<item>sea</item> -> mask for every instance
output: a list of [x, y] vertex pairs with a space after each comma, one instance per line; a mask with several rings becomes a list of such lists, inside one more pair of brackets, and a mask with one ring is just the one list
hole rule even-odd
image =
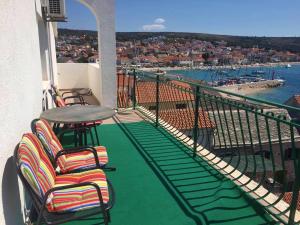
[[258, 98], [278, 103], [284, 103], [291, 97], [296, 94], [300, 94], [300, 65], [292, 65], [292, 67], [288, 68], [284, 66], [260, 67], [249, 67], [230, 69], [220, 69], [216, 70], [212, 69], [206, 70], [193, 69], [187, 70], [176, 70], [168, 71], [168, 74], [177, 75], [197, 80], [204, 80], [208, 82], [214, 81], [219, 79], [223, 79], [227, 76], [234, 77], [238, 77], [247, 74], [252, 74], [253, 71], [263, 71], [264, 73], [261, 77], [267, 79], [272, 79], [272, 77], [285, 80], [285, 84], [282, 86], [261, 91], [254, 94], [249, 95], [249, 96]]

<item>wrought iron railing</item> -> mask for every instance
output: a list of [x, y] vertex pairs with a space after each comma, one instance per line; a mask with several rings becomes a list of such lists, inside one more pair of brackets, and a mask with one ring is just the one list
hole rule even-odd
[[133, 71], [131, 75], [118, 75], [118, 106], [124, 108], [137, 106], [153, 120], [156, 126], [163, 126], [193, 150], [194, 156], [199, 155], [205, 158], [216, 168], [236, 182], [245, 191], [263, 205], [267, 211], [280, 221], [286, 224], [300, 224], [300, 219], [297, 209], [299, 199], [300, 173], [299, 153], [300, 149], [300, 125], [292, 120], [289, 114], [300, 114], [300, 109], [223, 91], [204, 85], [191, 82], [175, 80], [168, 77], [150, 73]]

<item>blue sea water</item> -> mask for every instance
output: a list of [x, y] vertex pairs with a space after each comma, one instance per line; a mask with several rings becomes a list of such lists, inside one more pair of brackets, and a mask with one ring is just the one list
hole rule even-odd
[[250, 74], [254, 71], [264, 71], [266, 75], [262, 75], [264, 78], [271, 79], [274, 72], [274, 77], [283, 79], [286, 81], [284, 86], [279, 87], [270, 89], [250, 95], [250, 96], [278, 103], [283, 103], [289, 99], [292, 96], [296, 94], [300, 94], [300, 65], [292, 65], [291, 69], [282, 66], [274, 67], [260, 67], [252, 68], [254, 67], [242, 68], [237, 68], [236, 70], [226, 69], [222, 70], [223, 75], [221, 75], [215, 71], [203, 70], [177, 70], [169, 71], [168, 74], [182, 75], [182, 76], [194, 79], [209, 81], [221, 79], [227, 74], [233, 77], [237, 77], [246, 74]]

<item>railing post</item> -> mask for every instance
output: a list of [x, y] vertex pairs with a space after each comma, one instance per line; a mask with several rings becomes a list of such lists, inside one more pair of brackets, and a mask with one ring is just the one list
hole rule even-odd
[[159, 75], [157, 75], [156, 78], [156, 127], [158, 127], [159, 123]]
[[136, 107], [136, 71], [134, 68], [133, 72], [133, 76], [134, 74], [133, 79], [133, 100], [132, 98], [133, 104], [133, 108], [135, 111]]
[[118, 92], [120, 92], [119, 88], [120, 90], [120, 76], [121, 75], [117, 74], [117, 105], [118, 109], [120, 106], [120, 93]]
[[300, 172], [299, 174], [300, 167], [299, 156], [296, 156], [294, 160], [298, 161], [296, 163], [297, 166], [296, 167], [295, 174], [296, 172], [296, 177], [293, 188], [293, 192], [290, 211], [288, 223], [288, 225], [293, 225], [295, 222], [295, 216], [297, 208], [297, 204], [299, 196], [300, 178]]
[[198, 133], [198, 129], [199, 111], [199, 103], [200, 97], [199, 95], [200, 91], [200, 87], [198, 86], [196, 86], [195, 93], [195, 101], [194, 116], [194, 120], [193, 137], [193, 142], [194, 140], [193, 147], [193, 157], [196, 157], [197, 151]]

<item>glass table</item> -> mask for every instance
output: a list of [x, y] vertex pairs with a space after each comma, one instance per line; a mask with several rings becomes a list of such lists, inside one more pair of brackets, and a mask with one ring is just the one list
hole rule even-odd
[[[58, 134], [59, 126], [60, 124], [64, 124], [64, 127], [72, 125], [76, 133], [75, 134], [78, 138], [79, 145], [82, 145], [83, 142], [82, 139], [84, 137], [86, 143], [86, 133], [89, 129], [85, 129], [86, 124], [92, 124], [98, 121], [107, 119], [111, 118], [115, 115], [116, 111], [108, 107], [99, 106], [93, 105], [76, 105], [72, 106], [54, 108], [41, 113], [40, 118], [54, 123], [54, 131]], [[98, 139], [98, 134], [96, 133], [97, 141]], [[95, 133], [97, 130], [95, 127]], [[61, 133], [65, 130], [62, 131]]]

